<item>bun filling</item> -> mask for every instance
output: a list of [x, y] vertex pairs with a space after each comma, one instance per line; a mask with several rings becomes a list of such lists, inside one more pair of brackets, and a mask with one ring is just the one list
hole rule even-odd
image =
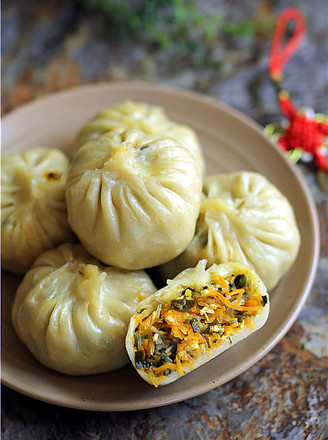
[[242, 328], [248, 327], [251, 332], [256, 330], [254, 322], [255, 318], [268, 305], [268, 296], [255, 287], [251, 277], [250, 270], [246, 268], [244, 273], [232, 274], [226, 277], [212, 273], [209, 279], [201, 289], [185, 288], [170, 301], [165, 303], [159, 303], [154, 311], [150, 312], [148, 308], [140, 308], [135, 315], [133, 344], [134, 356], [134, 362], [136, 369], [148, 376], [149, 382], [156, 386], [161, 385], [174, 371], [180, 376], [193, 369], [198, 357], [207, 354], [212, 358], [213, 349], [218, 351], [223, 343], [228, 340], [232, 345]]

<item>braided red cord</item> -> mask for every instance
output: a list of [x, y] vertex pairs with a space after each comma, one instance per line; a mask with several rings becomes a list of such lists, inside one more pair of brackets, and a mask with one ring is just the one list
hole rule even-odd
[[[281, 112], [289, 119], [289, 124], [284, 133], [278, 140], [279, 146], [284, 150], [300, 149], [313, 155], [313, 160], [317, 168], [328, 172], [328, 168], [326, 156], [322, 148], [323, 144], [323, 137], [328, 135], [328, 124], [324, 122], [320, 122], [308, 117], [303, 113], [298, 111], [286, 91], [281, 90], [282, 71], [286, 63], [297, 49], [302, 41], [306, 31], [306, 21], [302, 13], [297, 8], [287, 8], [278, 17], [274, 31], [269, 59], [269, 72], [271, 79], [275, 82], [278, 92], [278, 96]], [[295, 26], [293, 34], [287, 42], [283, 45], [287, 26], [290, 20], [294, 21]]]
[[[271, 49], [269, 59], [269, 72], [272, 79], [277, 80], [281, 79], [282, 71], [284, 66], [289, 59], [298, 48], [306, 32], [306, 20], [302, 13], [297, 8], [286, 8], [279, 16], [276, 23], [273, 36]], [[295, 29], [290, 39], [283, 45], [286, 29], [289, 21], [293, 20], [295, 24]]]

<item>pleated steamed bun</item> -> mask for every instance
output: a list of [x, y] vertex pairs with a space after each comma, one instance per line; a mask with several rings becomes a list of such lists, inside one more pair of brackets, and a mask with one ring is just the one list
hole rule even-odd
[[137, 128], [148, 134], [157, 134], [161, 136], [173, 138], [186, 148], [190, 150], [198, 162], [203, 172], [205, 168], [205, 162], [200, 142], [194, 130], [190, 127], [176, 122], [169, 119], [161, 107], [127, 100], [103, 109], [90, 120], [79, 132], [76, 139], [73, 154], [82, 146], [89, 141], [98, 137], [107, 132], [115, 130], [120, 133], [129, 129]]
[[206, 363], [262, 327], [268, 318], [269, 310], [269, 297], [262, 281], [250, 268], [237, 263], [215, 264], [206, 269], [206, 260], [201, 260], [196, 267], [187, 269], [179, 274], [172, 280], [168, 280], [167, 285], [141, 302], [130, 321], [126, 339], [126, 347], [132, 364], [143, 379], [156, 387], [169, 384]]
[[74, 235], [68, 224], [65, 197], [65, 189], [69, 160], [65, 154], [60, 150], [43, 147], [35, 147], [19, 153], [13, 153], [2, 157], [1, 170], [1, 260], [3, 269], [16, 273], [25, 273], [31, 266], [35, 259], [44, 251], [52, 248], [64, 242], [71, 242], [75, 240]]
[[125, 348], [125, 338], [129, 321], [140, 301], [156, 291], [155, 287], [145, 271], [127, 271], [111, 267], [105, 267], [87, 253], [80, 244], [62, 244], [57, 248], [43, 253], [35, 262], [32, 268], [25, 276], [17, 291], [12, 311], [12, 318], [15, 330], [21, 340], [41, 363], [50, 368], [63, 373], [73, 375], [83, 375], [101, 373], [117, 369], [129, 363]]
[[148, 135], [139, 130], [134, 129], [122, 133], [110, 132], [80, 148], [75, 156], [68, 174], [66, 193], [68, 220], [72, 228], [88, 252], [104, 263], [127, 269], [144, 269], [163, 263], [179, 255], [187, 246], [193, 237], [200, 204], [202, 180], [202, 174], [198, 165], [191, 153], [175, 141], [154, 135]]
[[171, 278], [184, 269], [195, 266], [200, 259], [207, 259], [208, 265], [231, 262], [237, 262], [251, 267], [259, 276], [269, 290], [273, 289], [295, 261], [300, 247], [300, 235], [292, 206], [285, 196], [261, 174], [247, 171], [210, 176], [204, 179], [202, 200], [195, 234], [192, 241], [183, 253], [158, 269], [164, 279]]

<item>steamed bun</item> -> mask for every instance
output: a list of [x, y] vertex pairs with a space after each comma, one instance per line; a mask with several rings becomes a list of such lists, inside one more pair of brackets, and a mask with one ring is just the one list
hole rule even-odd
[[165, 262], [175, 257], [185, 249], [193, 237], [200, 204], [202, 175], [197, 163], [191, 153], [172, 139], [161, 138], [157, 135], [148, 135], [139, 130], [134, 129], [122, 133], [110, 132], [80, 148], [74, 158], [68, 177], [66, 195], [69, 223], [85, 248], [94, 256], [106, 264], [128, 269], [139, 269], [148, 268]]
[[114, 130], [120, 133], [128, 129], [138, 128], [148, 134], [156, 134], [166, 137], [173, 138], [192, 153], [201, 167], [203, 172], [205, 168], [205, 162], [199, 140], [193, 129], [188, 126], [175, 122], [169, 119], [161, 108], [156, 106], [126, 100], [126, 101], [113, 105], [104, 109], [94, 116], [80, 131], [77, 136], [73, 153], [75, 154], [78, 149], [90, 140], [95, 139], [105, 133]]
[[192, 267], [201, 259], [206, 259], [209, 266], [215, 263], [237, 262], [249, 266], [254, 269], [269, 290], [274, 288], [278, 282], [295, 261], [300, 245], [300, 235], [292, 206], [284, 195], [262, 175], [252, 172], [237, 172], [212, 176], [204, 179], [202, 200], [195, 235], [187, 248], [181, 255], [159, 268], [161, 275], [164, 279], [171, 278], [185, 268]]
[[141, 302], [130, 321], [126, 339], [126, 347], [132, 364], [143, 379], [156, 387], [171, 383], [219, 355], [253, 333], [265, 324], [269, 313], [269, 297], [263, 283], [251, 269], [238, 263], [214, 264], [206, 270], [206, 260], [201, 260], [196, 267], [187, 269], [179, 274], [172, 280], [168, 280], [167, 285]]
[[52, 248], [64, 242], [70, 242], [75, 240], [74, 235], [68, 224], [65, 197], [65, 189], [69, 160], [65, 154], [59, 150], [42, 147], [35, 147], [20, 153], [13, 153], [2, 158], [1, 171], [1, 215], [2, 221], [1, 226], [2, 268], [15, 273], [24, 273], [30, 268], [34, 260], [44, 251]]
[[143, 271], [127, 271], [111, 267], [105, 267], [87, 253], [80, 244], [63, 244], [57, 248], [43, 253], [35, 262], [32, 268], [25, 276], [17, 291], [12, 311], [12, 318], [15, 329], [20, 339], [40, 362], [50, 368], [66, 374], [79, 375], [101, 373], [117, 369], [129, 363], [125, 349], [125, 337], [129, 321], [140, 300], [154, 293], [156, 289], [148, 275]]

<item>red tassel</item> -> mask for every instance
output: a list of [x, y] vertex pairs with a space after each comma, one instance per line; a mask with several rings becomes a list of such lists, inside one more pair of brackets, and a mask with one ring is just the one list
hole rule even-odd
[[[289, 123], [287, 128], [283, 134], [278, 140], [278, 144], [283, 150], [287, 151], [295, 149], [299, 149], [312, 154], [315, 166], [320, 169], [328, 172], [327, 160], [323, 148], [323, 136], [328, 136], [328, 123], [317, 121], [308, 117], [297, 109], [290, 98], [288, 92], [281, 90], [280, 84], [282, 79], [282, 72], [286, 63], [299, 46], [306, 32], [306, 22], [302, 13], [297, 8], [286, 8], [280, 15], [277, 20], [273, 37], [269, 60], [269, 73], [277, 88], [278, 92], [278, 98], [281, 111], [288, 119]], [[288, 22], [292, 20], [295, 24], [295, 28], [291, 37], [283, 47], [283, 42]]]

